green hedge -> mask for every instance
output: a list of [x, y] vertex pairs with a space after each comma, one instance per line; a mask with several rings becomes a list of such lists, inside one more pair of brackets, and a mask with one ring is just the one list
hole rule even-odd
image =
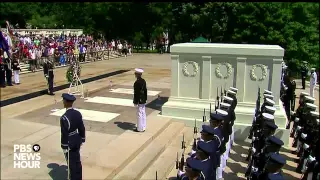
[[137, 49], [133, 49], [133, 53], [158, 53], [158, 50], [154, 50], [142, 49], [141, 50]]

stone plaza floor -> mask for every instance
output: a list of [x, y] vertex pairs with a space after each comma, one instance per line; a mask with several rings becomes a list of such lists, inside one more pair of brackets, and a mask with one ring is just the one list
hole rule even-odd
[[[171, 62], [168, 54], [138, 54], [131, 57], [115, 59], [84, 64], [82, 77], [86, 78], [121, 69], [128, 69], [132, 71], [107, 78], [84, 84], [85, 89], [89, 91], [84, 100], [78, 96], [74, 106], [82, 112], [86, 128], [87, 139], [81, 150], [83, 169], [83, 179], [119, 179], [126, 177], [146, 177], [149, 172], [159, 159], [164, 158], [161, 154], [168, 153], [175, 157], [177, 147], [182, 137], [174, 131], [189, 132], [193, 131], [178, 123], [170, 123], [168, 119], [160, 119], [157, 115], [161, 109], [161, 104], [165, 103], [170, 95], [171, 79]], [[1, 108], [1, 179], [66, 179], [66, 163], [60, 147], [60, 136], [59, 119], [64, 110], [61, 101], [61, 94], [68, 91], [65, 89], [57, 92], [55, 96], [41, 96], [25, 101], [6, 106]], [[146, 107], [147, 119], [147, 131], [143, 133], [136, 133], [132, 131], [136, 123], [136, 109], [132, 105], [132, 88], [134, 80], [133, 70], [136, 67], [143, 67], [145, 71], [143, 75], [147, 82], [148, 90], [148, 103]], [[41, 169], [13, 169], [13, 144], [35, 144], [39, 144], [41, 148]], [[1, 99], [7, 99], [46, 88], [43, 72], [37, 72], [20, 76], [22, 85], [1, 89]], [[243, 179], [247, 164], [244, 157], [248, 152], [249, 142], [236, 142], [228, 161], [224, 179], [229, 180]], [[285, 147], [281, 152], [287, 160], [287, 164], [284, 168], [285, 179], [291, 180], [299, 179], [301, 175], [293, 171], [297, 165], [293, 162], [296, 156], [291, 154], [292, 147]], [[163, 166], [159, 166], [158, 173], [167, 176], [161, 179], [171, 179], [170, 174], [177, 170], [171, 170], [176, 158], [172, 158], [165, 162], [158, 162]], [[55, 69], [55, 83], [59, 85], [65, 83], [65, 74], [66, 68]], [[165, 163], [169, 163], [170, 167], [163, 171]], [[316, 95], [318, 105], [319, 91]], [[190, 140], [190, 132], [186, 138]], [[297, 89], [297, 95], [302, 90]], [[154, 151], [160, 151], [157, 156]], [[130, 167], [136, 167], [130, 171]], [[173, 148], [172, 152], [167, 150]], [[112, 80], [112, 87], [109, 86]]]

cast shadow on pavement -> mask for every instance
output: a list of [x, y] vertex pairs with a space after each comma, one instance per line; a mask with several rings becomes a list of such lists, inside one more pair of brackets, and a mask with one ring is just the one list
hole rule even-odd
[[136, 124], [129, 122], [121, 122], [117, 121], [113, 123], [115, 124], [120, 128], [124, 130], [132, 130], [136, 129]]
[[161, 98], [157, 98], [147, 104], [146, 107], [151, 109], [161, 111], [163, 104], [164, 104], [168, 101], [169, 97], [159, 97]]
[[47, 174], [49, 174], [52, 180], [67, 180], [68, 172], [67, 172], [68, 170], [66, 165], [60, 165], [55, 163], [51, 163], [47, 165], [47, 167], [52, 170]]

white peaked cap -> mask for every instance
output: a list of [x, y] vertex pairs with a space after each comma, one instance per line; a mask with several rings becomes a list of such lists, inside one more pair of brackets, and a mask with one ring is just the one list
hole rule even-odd
[[270, 120], [274, 120], [274, 116], [270, 114], [267, 113], [263, 113], [262, 115], [264, 119]]
[[311, 68], [312, 72], [313, 71], [317, 70], [315, 68]]
[[268, 98], [266, 98], [266, 101], [267, 103], [273, 105], [271, 106], [275, 105], [275, 102], [272, 100]]
[[234, 87], [230, 87], [229, 89], [235, 92], [239, 91], [238, 90], [238, 89]]
[[143, 73], [145, 71], [143, 69], [139, 68], [135, 68], [135, 72], [138, 73]]
[[264, 94], [264, 97], [271, 99], [275, 98], [274, 97], [273, 95], [268, 94]]
[[223, 96], [223, 99], [228, 101], [231, 102], [233, 101], [233, 98], [227, 96]]
[[309, 101], [314, 102], [316, 99], [310, 96], [305, 96], [305, 99]]
[[218, 109], [216, 110], [217, 114], [218, 114], [222, 116], [227, 116], [228, 114], [229, 113], [225, 111], [220, 109]]
[[265, 106], [266, 109], [271, 112], [275, 112], [276, 110], [276, 108], [271, 106]]
[[236, 95], [236, 92], [232, 91], [233, 90], [228, 90], [227, 93], [231, 94]]
[[220, 103], [221, 106], [227, 108], [231, 107], [231, 105], [227, 103], [222, 103], [224, 102]]
[[306, 92], [301, 92], [300, 95], [309, 96], [310, 94]]
[[283, 69], [287, 69], [288, 66], [284, 65], [283, 68]]
[[306, 103], [306, 106], [313, 110], [316, 110], [317, 106], [311, 103]]
[[264, 93], [268, 94], [272, 94], [272, 91], [266, 90], [265, 88]]
[[313, 117], [319, 117], [319, 112], [313, 111], [311, 112], [310, 112]]
[[318, 122], [316, 123], [320, 123], [319, 119], [315, 120]]

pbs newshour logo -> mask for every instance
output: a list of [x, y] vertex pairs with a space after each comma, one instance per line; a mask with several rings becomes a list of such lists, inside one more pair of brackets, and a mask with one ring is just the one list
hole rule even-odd
[[28, 145], [22, 144], [15, 144], [14, 147], [14, 168], [40, 168], [40, 162], [41, 158], [40, 153], [40, 145], [36, 144], [33, 145], [29, 144]]

